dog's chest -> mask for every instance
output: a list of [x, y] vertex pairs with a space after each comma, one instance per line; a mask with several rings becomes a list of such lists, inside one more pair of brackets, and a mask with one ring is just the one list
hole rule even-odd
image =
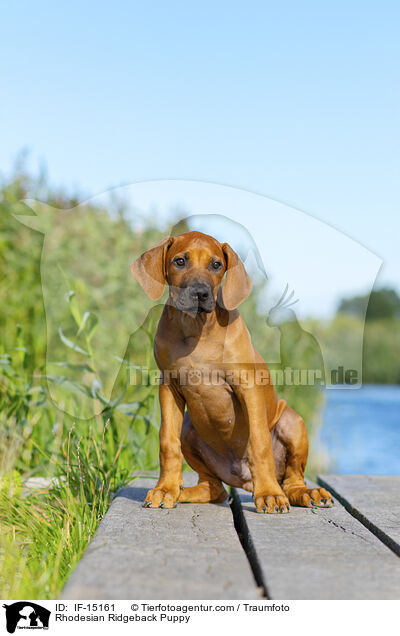
[[177, 337], [171, 334], [170, 338], [164, 336], [163, 338], [158, 340], [155, 345], [155, 355], [157, 363], [162, 370], [182, 370], [183, 372], [191, 370], [212, 369], [222, 368], [222, 363], [224, 355], [224, 348], [223, 343], [215, 342], [210, 343], [207, 339], [199, 339], [188, 337]]
[[245, 424], [244, 417], [240, 404], [228, 380], [230, 366], [224, 363], [226, 348], [224, 339], [219, 337], [202, 339], [175, 337], [172, 333], [168, 339], [164, 333], [162, 338], [157, 339], [155, 350], [157, 363], [163, 372], [164, 382], [169, 377], [183, 396], [191, 419], [200, 437], [214, 448], [221, 451], [228, 445], [243, 445], [241, 430]]
[[233, 432], [241, 419], [240, 408], [230, 386], [225, 383], [215, 386], [204, 383], [196, 385], [188, 383], [179, 387], [184, 397], [188, 411], [192, 421], [201, 438], [213, 447], [216, 440], [219, 439], [227, 441], [232, 439]]

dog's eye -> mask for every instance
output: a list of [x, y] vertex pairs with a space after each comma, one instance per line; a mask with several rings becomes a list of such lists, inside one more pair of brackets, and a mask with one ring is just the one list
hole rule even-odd
[[185, 266], [185, 259], [181, 257], [179, 257], [175, 259], [174, 262], [176, 266], [181, 267]]
[[213, 261], [212, 265], [213, 269], [218, 270], [222, 267], [222, 263], [219, 261]]

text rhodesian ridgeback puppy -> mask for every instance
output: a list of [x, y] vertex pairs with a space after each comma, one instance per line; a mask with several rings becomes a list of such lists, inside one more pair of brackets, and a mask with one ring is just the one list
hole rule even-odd
[[[159, 323], [154, 346], [155, 359], [162, 373], [159, 391], [161, 409], [160, 450], [161, 473], [156, 487], [148, 492], [144, 506], [171, 508], [179, 502], [223, 502], [228, 496], [221, 482], [253, 492], [257, 512], [289, 512], [290, 504], [302, 506], [331, 506], [331, 494], [323, 488], [308, 489], [303, 479], [308, 452], [308, 439], [304, 421], [274, 391], [267, 366], [252, 346], [251, 337], [236, 307], [250, 294], [251, 282], [240, 259], [230, 246], [202, 233], [194, 231], [163, 240], [132, 263], [131, 272], [152, 300], [161, 298], [167, 281], [169, 285], [169, 296]], [[183, 487], [182, 474], [183, 456], [200, 477], [195, 487]]]

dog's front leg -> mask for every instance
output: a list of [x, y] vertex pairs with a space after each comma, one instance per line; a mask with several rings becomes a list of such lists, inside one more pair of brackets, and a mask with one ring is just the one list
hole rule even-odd
[[262, 387], [252, 386], [248, 388], [241, 387], [239, 391], [239, 397], [248, 421], [249, 436], [248, 459], [254, 487], [254, 501], [258, 512], [276, 513], [281, 512], [289, 512], [290, 508], [288, 499], [276, 479], [271, 436], [268, 425], [266, 406]]
[[173, 508], [178, 501], [182, 479], [182, 466], [183, 458], [180, 439], [185, 406], [185, 402], [172, 385], [161, 384], [159, 391], [161, 414], [160, 439], [160, 476], [156, 487], [148, 492], [144, 505], [146, 507]]

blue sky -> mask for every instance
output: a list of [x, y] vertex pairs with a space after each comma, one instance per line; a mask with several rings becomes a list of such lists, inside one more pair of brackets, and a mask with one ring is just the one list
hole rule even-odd
[[[45, 162], [52, 182], [90, 197], [112, 187], [144, 180], [170, 178], [208, 181], [251, 190], [306, 212], [351, 236], [384, 260], [378, 281], [400, 287], [399, 215], [399, 115], [400, 111], [399, 52], [400, 5], [396, 2], [254, 2], [172, 2], [71, 2], [62, 5], [38, 0], [34, 3], [24, 0], [1, 8], [0, 72], [1, 76], [0, 123], [0, 171], [8, 173], [19, 149], [30, 148], [32, 169]], [[260, 236], [268, 234], [268, 221], [260, 217]], [[362, 291], [359, 278], [354, 278], [354, 291]]]

